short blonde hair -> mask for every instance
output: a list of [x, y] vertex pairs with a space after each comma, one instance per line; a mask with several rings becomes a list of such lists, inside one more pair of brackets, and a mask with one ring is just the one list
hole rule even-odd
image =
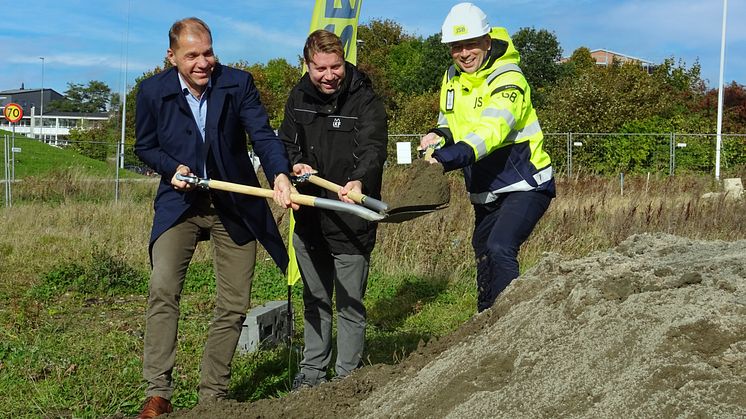
[[340, 38], [335, 34], [322, 28], [311, 33], [307, 39], [303, 51], [303, 55], [306, 62], [311, 62], [314, 55], [318, 53], [332, 53], [337, 55], [344, 60], [344, 47]]

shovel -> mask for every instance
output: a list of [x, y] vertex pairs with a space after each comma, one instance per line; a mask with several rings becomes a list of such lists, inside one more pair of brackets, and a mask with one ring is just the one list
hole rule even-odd
[[400, 197], [404, 197], [389, 210], [385, 218], [379, 222], [398, 223], [422, 216], [447, 207], [450, 200], [450, 188], [447, 179], [441, 171], [436, 170], [434, 166], [424, 162], [431, 157], [435, 146], [426, 148], [422, 153], [423, 159], [417, 161], [412, 165], [416, 170], [407, 183], [407, 190], [399, 193]]
[[[383, 214], [388, 211], [389, 207], [386, 203], [358, 192], [354, 191], [349, 191], [347, 197], [357, 203], [362, 205], [367, 208]], [[293, 177], [293, 181], [296, 183], [300, 183], [306, 181], [330, 191], [338, 193], [342, 186], [320, 177], [313, 173], [308, 173], [303, 175]]]
[[[376, 211], [384, 217], [376, 221], [388, 223], [400, 223], [442, 209], [446, 208], [449, 204], [418, 204], [402, 206], [390, 209], [388, 204], [384, 202], [356, 192], [350, 191], [347, 196], [357, 203]], [[338, 192], [342, 187], [315, 174], [310, 173], [294, 177], [293, 182], [298, 183], [306, 181], [333, 192]]]
[[[290, 197], [292, 202], [300, 205], [309, 206], [352, 214], [373, 222], [382, 220], [385, 216], [364, 207], [339, 201], [294, 193], [291, 193]], [[176, 174], [176, 179], [182, 181], [207, 189], [212, 189], [225, 191], [266, 198], [273, 198], [274, 190], [223, 181], [206, 179], [193, 176], [185, 176], [180, 174]]]

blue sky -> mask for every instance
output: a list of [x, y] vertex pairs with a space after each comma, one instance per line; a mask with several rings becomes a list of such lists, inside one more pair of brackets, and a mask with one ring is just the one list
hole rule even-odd
[[[122, 91], [125, 65], [128, 85], [138, 76], [162, 63], [167, 47], [167, 31], [174, 21], [187, 16], [199, 16], [211, 26], [216, 54], [226, 63], [244, 60], [250, 63], [264, 63], [273, 58], [285, 58], [292, 63], [296, 62], [308, 30], [314, 2], [310, 0], [251, 1], [139, 0], [28, 0], [3, 5], [0, 34], [0, 89], [39, 88], [42, 83], [42, 56], [45, 87], [64, 93], [68, 82], [87, 84], [91, 80], [103, 81], [115, 91]], [[474, 0], [487, 14], [492, 25], [506, 27], [511, 34], [524, 26], [550, 30], [555, 33], [567, 57], [578, 47], [609, 49], [655, 62], [671, 57], [684, 62], [688, 68], [699, 59], [703, 76], [712, 88], [718, 84], [723, 0], [541, 0]], [[439, 32], [441, 23], [454, 1], [422, 0], [364, 0], [359, 21], [364, 23], [377, 18], [393, 20], [401, 24], [408, 34], [427, 36]], [[746, 2], [731, 0], [728, 5], [725, 82], [735, 81], [746, 85]]]

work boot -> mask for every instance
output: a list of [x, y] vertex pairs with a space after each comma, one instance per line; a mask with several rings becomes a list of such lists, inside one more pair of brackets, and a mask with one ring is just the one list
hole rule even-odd
[[302, 389], [314, 387], [327, 381], [325, 377], [322, 377], [314, 381], [307, 379], [304, 373], [300, 372], [294, 377], [292, 385], [291, 392], [296, 392]]
[[138, 419], [148, 419], [156, 417], [166, 413], [172, 413], [173, 409], [170, 401], [162, 397], [158, 396], [153, 396], [146, 398], [141, 411], [137, 418]]

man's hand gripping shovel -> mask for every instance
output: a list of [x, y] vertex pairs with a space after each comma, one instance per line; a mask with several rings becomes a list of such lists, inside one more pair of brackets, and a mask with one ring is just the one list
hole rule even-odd
[[[369, 221], [381, 221], [385, 216], [381, 214], [364, 207], [339, 201], [295, 193], [290, 194], [291, 201], [299, 205], [310, 206], [330, 210], [352, 214]], [[228, 182], [201, 178], [194, 176], [187, 176], [176, 173], [176, 179], [190, 183], [202, 188], [225, 191], [266, 198], [273, 199], [274, 190]]]
[[[392, 208], [385, 202], [375, 199], [363, 194], [351, 191], [346, 195], [353, 201], [372, 210], [377, 211], [381, 218], [377, 222], [399, 223], [445, 208], [448, 204], [421, 204], [409, 205]], [[299, 176], [291, 176], [292, 180], [295, 184], [301, 183], [307, 181], [330, 191], [338, 193], [342, 186], [322, 178], [314, 173], [307, 173]], [[403, 193], [410, 193], [407, 190]]]

